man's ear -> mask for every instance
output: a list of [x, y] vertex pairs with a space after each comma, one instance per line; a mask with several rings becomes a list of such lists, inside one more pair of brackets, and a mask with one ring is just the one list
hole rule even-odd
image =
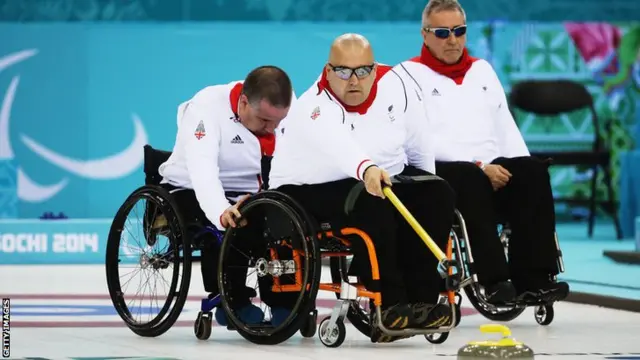
[[428, 33], [427, 32], [423, 26], [421, 29], [421, 35], [424, 43], [426, 41], [426, 37]]

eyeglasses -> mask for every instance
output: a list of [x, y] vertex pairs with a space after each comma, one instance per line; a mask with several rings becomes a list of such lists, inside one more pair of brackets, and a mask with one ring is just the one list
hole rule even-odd
[[467, 31], [467, 25], [461, 25], [453, 28], [424, 28], [425, 31], [434, 33], [436, 37], [441, 39], [445, 39], [449, 37], [452, 32], [455, 37], [460, 37], [465, 35]]
[[334, 66], [330, 64], [329, 65], [334, 73], [335, 72], [338, 77], [343, 80], [348, 80], [352, 77], [354, 73], [358, 79], [362, 79], [371, 74], [375, 66], [375, 64], [361, 66], [356, 68], [352, 68], [344, 66]]

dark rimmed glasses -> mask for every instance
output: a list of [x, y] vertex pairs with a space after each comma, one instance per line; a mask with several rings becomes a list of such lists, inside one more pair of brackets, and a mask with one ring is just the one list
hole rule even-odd
[[374, 68], [375, 64], [361, 66], [354, 68], [343, 66], [336, 66], [329, 64], [333, 72], [335, 72], [338, 77], [343, 80], [348, 80], [355, 74], [358, 79], [362, 79], [370, 75]]

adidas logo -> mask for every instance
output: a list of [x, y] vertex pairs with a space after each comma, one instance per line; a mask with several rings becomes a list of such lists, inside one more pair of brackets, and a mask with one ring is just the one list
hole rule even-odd
[[231, 141], [232, 144], [242, 144], [244, 143], [240, 136], [238, 135], [236, 135]]
[[432, 96], [440, 96], [440, 94], [437, 89], [434, 88], [432, 92]]

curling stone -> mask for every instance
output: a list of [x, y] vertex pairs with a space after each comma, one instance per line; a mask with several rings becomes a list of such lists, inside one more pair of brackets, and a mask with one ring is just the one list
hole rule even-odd
[[511, 332], [509, 328], [503, 325], [491, 324], [489, 325], [481, 325], [480, 330], [484, 333], [502, 333], [502, 339], [495, 341], [475, 341], [471, 342], [458, 350], [457, 360], [477, 360], [500, 359], [516, 359], [520, 360], [529, 359], [534, 359], [534, 351], [526, 345], [511, 338]]

